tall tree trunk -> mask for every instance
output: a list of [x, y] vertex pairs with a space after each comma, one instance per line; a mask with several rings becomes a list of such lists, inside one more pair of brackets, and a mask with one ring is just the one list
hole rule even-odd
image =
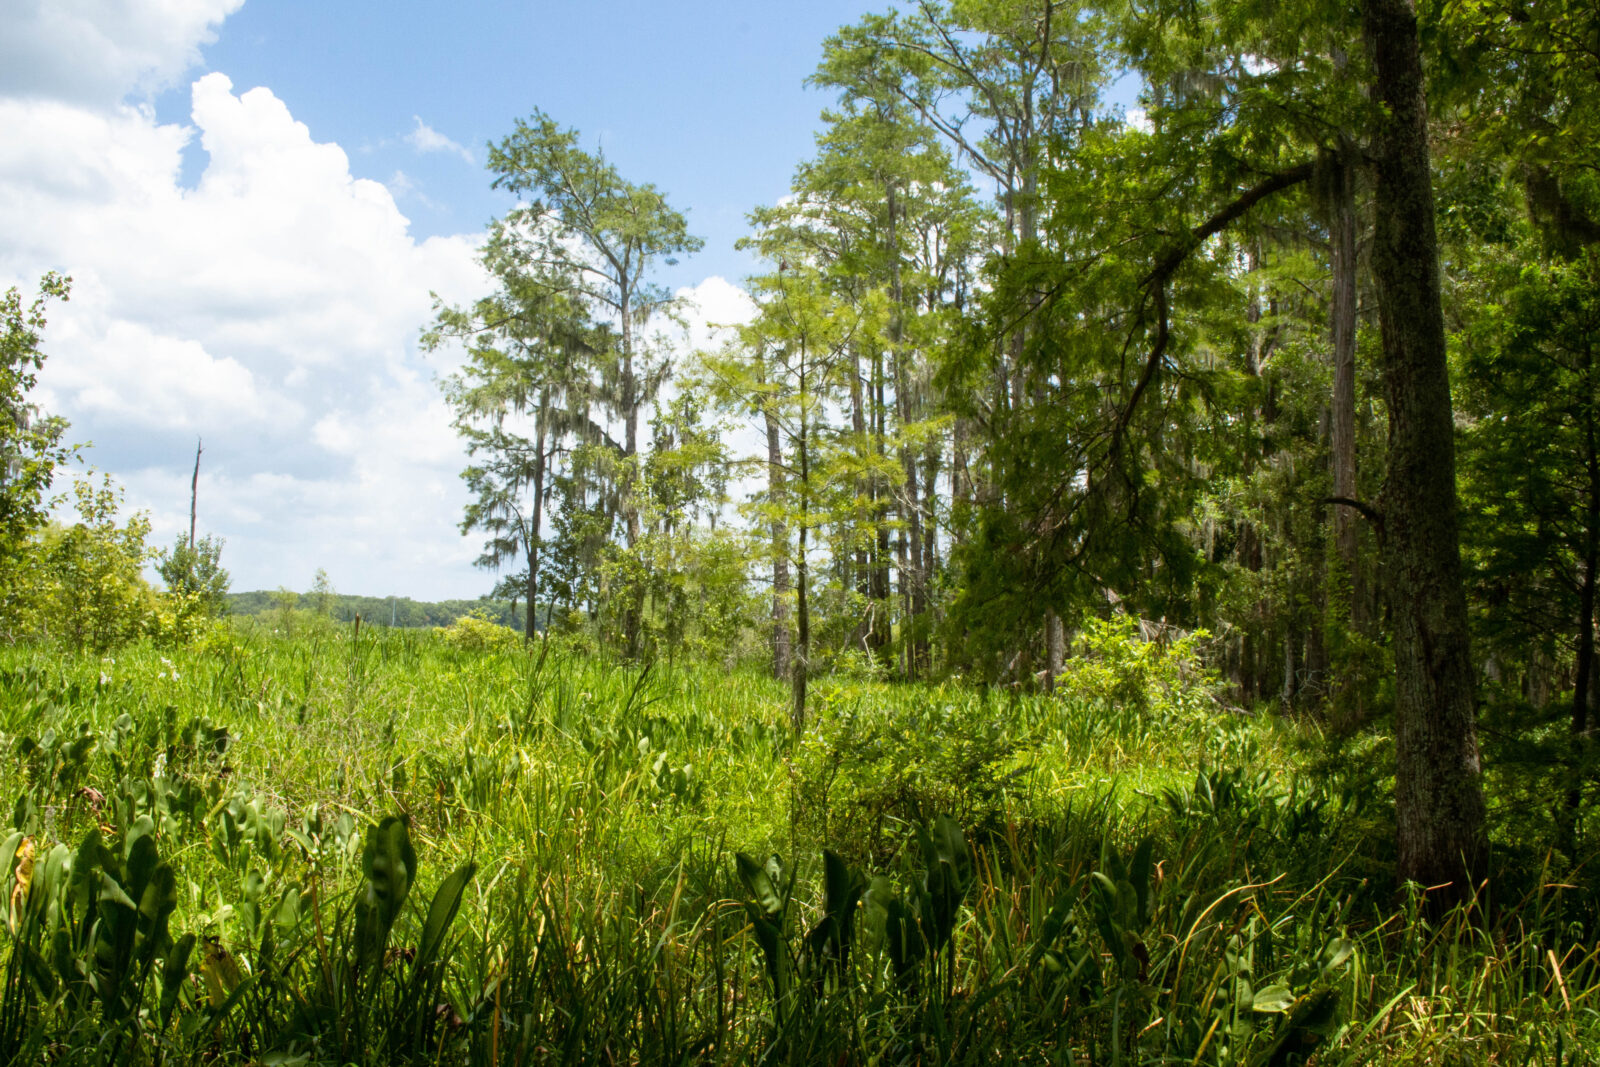
[[[1333, 496], [1350, 501], [1360, 496], [1357, 480], [1355, 358], [1356, 354], [1358, 221], [1355, 192], [1355, 169], [1349, 145], [1343, 145], [1335, 167], [1330, 209], [1331, 265], [1332, 281], [1331, 326], [1333, 383], [1330, 410], [1330, 426]], [[1349, 507], [1335, 506], [1332, 510], [1333, 543], [1342, 598], [1333, 605], [1334, 618], [1350, 632], [1364, 632], [1366, 595], [1359, 555], [1359, 515]], [[1364, 719], [1361, 680], [1346, 669], [1333, 685], [1333, 711], [1338, 728], [1353, 729]]]
[[[916, 676], [917, 664], [910, 633], [916, 624], [923, 569], [921, 560], [922, 540], [921, 519], [917, 500], [919, 483], [915, 453], [909, 444], [901, 444], [899, 456], [904, 477], [903, 490], [896, 496], [903, 531], [898, 539], [898, 561], [902, 606], [903, 676], [909, 679]], [[892, 181], [886, 185], [887, 239], [890, 268], [891, 305], [890, 334], [896, 395], [896, 411], [899, 431], [903, 434], [914, 418], [906, 345], [904, 341], [904, 316], [906, 311], [898, 233], [899, 206], [896, 187]]]
[[540, 536], [545, 492], [546, 458], [545, 450], [549, 417], [550, 391], [547, 387], [541, 393], [536, 429], [533, 481], [533, 508], [531, 529], [527, 538], [527, 551], [529, 572], [526, 592], [528, 609], [524, 627], [526, 642], [531, 642], [536, 632], [536, 611], [540, 564]]
[[[1357, 221], [1353, 165], [1343, 157], [1337, 164], [1332, 208], [1331, 245], [1332, 295], [1331, 318], [1333, 385], [1331, 401], [1331, 439], [1333, 491], [1336, 496], [1352, 500], [1358, 497], [1355, 419], [1356, 409], [1355, 367], [1357, 314]], [[1358, 515], [1348, 507], [1335, 507], [1332, 515], [1336, 553], [1350, 587], [1347, 619], [1354, 626], [1359, 626], [1363, 599], [1359, 588], [1358, 547]]]
[[797, 647], [792, 666], [792, 685], [793, 693], [792, 726], [797, 741], [802, 734], [805, 726], [810, 646], [809, 573], [807, 557], [810, 495], [807, 402], [807, 386], [805, 364], [806, 355], [802, 347], [800, 366], [800, 392], [799, 431], [796, 441], [799, 482], [799, 520], [797, 524], [796, 588], [797, 600]]
[[[635, 465], [637, 454], [639, 401], [633, 349], [631, 290], [625, 282], [620, 288], [619, 309], [623, 361], [620, 404], [625, 425], [624, 462], [620, 492], [620, 501], [628, 548], [634, 549], [639, 539], [640, 529], [637, 504], [633, 497], [636, 481]], [[640, 646], [644, 592], [643, 587], [627, 590], [624, 608], [624, 643], [628, 657], [638, 657]]]
[[1056, 681], [1064, 667], [1065, 649], [1065, 630], [1062, 620], [1056, 612], [1052, 610], [1046, 613], [1046, 657], [1047, 667], [1046, 690], [1054, 693]]
[[1363, 0], [1363, 28], [1375, 65], [1374, 95], [1384, 108], [1373, 147], [1376, 166], [1376, 226], [1372, 265], [1380, 303], [1385, 385], [1389, 414], [1388, 468], [1382, 495], [1383, 520], [1382, 555], [1392, 609], [1396, 686], [1396, 804], [1399, 876], [1429, 886], [1450, 886], [1442, 900], [1467, 896], [1486, 868], [1487, 854], [1467, 614], [1459, 552], [1453, 430], [1417, 18], [1411, 0]]
[[792, 669], [787, 596], [790, 591], [786, 527], [780, 515], [784, 488], [783, 462], [778, 421], [770, 406], [764, 406], [768, 454], [769, 499], [774, 513], [769, 526], [773, 569], [773, 584], [771, 614], [772, 624], [773, 675], [780, 681], [789, 679]]
[[938, 571], [937, 540], [937, 481], [942, 464], [938, 444], [930, 441], [925, 452], [922, 466], [923, 480], [922, 511], [927, 520], [923, 528], [923, 544], [918, 599], [913, 606], [920, 621], [913, 649], [913, 659], [919, 672], [925, 676], [931, 669], [931, 642], [932, 620], [928, 615], [931, 609], [932, 589]]
[[[854, 547], [854, 571], [851, 583], [867, 605], [866, 615], [857, 625], [851, 639], [852, 644], [871, 650], [870, 640], [876, 623], [876, 606], [872, 600], [871, 575], [871, 556], [868, 545], [863, 537], [858, 514], [852, 522], [850, 532]], [[857, 453], [863, 461], [868, 438], [864, 391], [861, 370], [860, 350], [856, 344], [850, 344], [851, 359], [850, 386], [852, 429], [855, 435]], [[858, 474], [854, 480], [857, 499], [871, 499], [870, 479]]]
[[[881, 660], [885, 657], [892, 638], [892, 618], [890, 586], [889, 491], [880, 463], [873, 474], [874, 496], [875, 547], [871, 583], [871, 593], [873, 609], [873, 629], [869, 643], [874, 654]], [[884, 361], [882, 349], [874, 352], [872, 374], [873, 411], [869, 414], [873, 430], [875, 451], [881, 462], [886, 451], [886, 406]]]
[[951, 480], [952, 532], [955, 542], [959, 547], [965, 540], [967, 514], [973, 501], [973, 489], [968, 448], [969, 424], [965, 417], [959, 414], [955, 416], [952, 432], [952, 450], [951, 454], [952, 474]]
[[[1582, 585], [1580, 589], [1580, 614], [1574, 690], [1570, 719], [1575, 767], [1567, 792], [1563, 831], [1565, 849], [1570, 857], [1574, 856], [1578, 820], [1582, 799], [1582, 759], [1590, 738], [1595, 681], [1595, 662], [1596, 646], [1595, 615], [1600, 566], [1600, 445], [1593, 409], [1585, 417], [1585, 452], [1587, 483], [1586, 522]], [[1594, 396], [1592, 356], [1585, 353], [1585, 396]]]
[[[194, 551], [196, 539], [197, 501], [198, 477], [202, 451], [202, 442], [197, 438], [197, 449], [191, 485], [191, 509], [188, 545], [191, 555]], [[191, 559], [191, 576], [194, 572], [194, 563]]]

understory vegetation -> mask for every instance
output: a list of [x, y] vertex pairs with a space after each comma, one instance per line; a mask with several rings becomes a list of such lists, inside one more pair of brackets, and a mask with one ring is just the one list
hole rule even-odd
[[[757, 672], [623, 664], [576, 651], [560, 637], [528, 645], [304, 619], [292, 637], [245, 619], [176, 651], [144, 641], [107, 656], [16, 647], [0, 653], [0, 718], [13, 829], [0, 845], [6, 912], [0, 1050], [8, 1062], [471, 1063], [1578, 1063], [1600, 1040], [1593, 870], [1523, 847], [1516, 810], [1496, 816], [1496, 882], [1447, 911], [1395, 880], [1391, 751], [1374, 738], [1340, 751], [1285, 720], [1228, 709], [1189, 642], [1144, 641], [1133, 624], [1102, 626], [1055, 693], [820, 679], [805, 733], [793, 735], [786, 687]], [[1512, 759], [1492, 765], [1490, 793], [1501, 798], [1544, 788]]]

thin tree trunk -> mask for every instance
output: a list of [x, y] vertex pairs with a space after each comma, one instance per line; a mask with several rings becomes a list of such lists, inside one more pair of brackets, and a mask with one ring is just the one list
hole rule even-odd
[[526, 643], [533, 640], [536, 630], [538, 582], [541, 556], [540, 547], [546, 467], [545, 447], [548, 427], [550, 392], [548, 388], [541, 392], [539, 412], [537, 417], [533, 479], [533, 512], [531, 526], [527, 539], [527, 552], [529, 573], [526, 592], [528, 609], [524, 629]]
[[[892, 616], [890, 595], [890, 548], [888, 522], [889, 492], [883, 475], [875, 472], [873, 476], [874, 492], [874, 521], [876, 525], [876, 541], [871, 584], [873, 608], [873, 629], [870, 645], [875, 655], [883, 659], [892, 640]], [[875, 441], [875, 450], [880, 460], [884, 457], [886, 446], [886, 407], [883, 353], [880, 349], [874, 352], [872, 390], [874, 403], [871, 418]]]
[[[203, 450], [201, 441], [197, 438], [197, 448], [191, 486], [191, 517], [188, 545], [191, 555], [195, 549], [196, 537], [197, 502], [198, 475], [200, 467], [201, 455]], [[191, 568], [195, 565], [191, 561]]]
[[1054, 610], [1047, 612], [1046, 620], [1047, 668], [1046, 691], [1054, 692], [1057, 679], [1063, 670], [1065, 654], [1065, 632], [1063, 622]]
[[[1574, 856], [1578, 821], [1582, 799], [1582, 762], [1589, 740], [1595, 682], [1595, 658], [1596, 648], [1595, 619], [1597, 584], [1600, 580], [1600, 449], [1594, 417], [1591, 411], [1585, 421], [1585, 443], [1588, 490], [1586, 521], [1583, 583], [1580, 592], [1579, 636], [1570, 723], [1575, 767], [1567, 792], [1563, 831], [1565, 849], [1570, 857]], [[1590, 361], [1586, 356], [1585, 378], [1593, 376]], [[1593, 396], [1592, 386], [1584, 391]]]
[[797, 622], [797, 653], [794, 657], [792, 672], [793, 699], [792, 724], [796, 740], [802, 735], [805, 723], [810, 649], [809, 578], [807, 552], [810, 496], [808, 438], [806, 353], [802, 345], [799, 379], [799, 432], [796, 441], [798, 464], [800, 505], [797, 535], [798, 548], [796, 562]]
[[937, 482], [941, 466], [937, 443], [929, 443], [922, 466], [923, 481], [922, 510], [927, 519], [923, 529], [923, 545], [918, 599], [913, 606], [920, 621], [914, 648], [914, 661], [919, 672], [925, 675], [931, 670], [931, 641], [932, 619], [927, 616], [931, 609], [932, 589], [938, 570], [937, 541]]
[[[633, 352], [631, 291], [625, 282], [620, 289], [619, 308], [623, 361], [620, 404], [625, 424], [624, 463], [620, 496], [628, 549], [634, 549], [639, 539], [640, 531], [637, 505], [633, 497], [636, 480], [635, 465], [637, 454], [639, 402]], [[624, 643], [629, 658], [639, 656], [644, 592], [641, 587], [628, 590], [624, 611]]]
[[1467, 613], [1459, 551], [1453, 429], [1417, 18], [1411, 0], [1363, 0], [1363, 28], [1375, 65], [1374, 95], [1384, 108], [1375, 143], [1377, 213], [1372, 265], [1380, 303], [1389, 430], [1388, 466], [1383, 493], [1382, 555], [1393, 614], [1393, 641], [1396, 670], [1396, 804], [1399, 876], [1429, 886], [1449, 886], [1439, 900], [1468, 897], [1485, 869], [1487, 856]]
[[771, 616], [773, 625], [772, 640], [774, 677], [781, 681], [790, 678], [792, 668], [787, 596], [790, 591], [786, 526], [780, 516], [784, 491], [784, 479], [779, 427], [775, 414], [770, 407], [764, 407], [768, 452], [769, 498], [774, 510], [769, 528], [773, 566], [773, 586]]
[[[875, 626], [877, 608], [872, 599], [871, 572], [871, 555], [866, 541], [862, 538], [858, 515], [852, 523], [851, 536], [855, 546], [852, 585], [867, 604], [867, 614], [856, 626], [851, 643], [871, 650], [870, 640]], [[867, 446], [867, 423], [859, 347], [852, 343], [850, 347], [851, 359], [850, 387], [852, 428], [856, 438], [856, 449], [864, 450]], [[869, 479], [858, 475], [854, 480], [857, 499], [870, 499], [871, 487]]]
[[[915, 677], [917, 668], [911, 637], [919, 613], [917, 605], [923, 570], [921, 558], [922, 538], [921, 519], [917, 503], [918, 476], [915, 454], [909, 445], [901, 444], [900, 461], [904, 476], [903, 491], [896, 496], [904, 527], [897, 548], [902, 605], [902, 623], [903, 675], [909, 679]], [[886, 191], [888, 252], [890, 257], [891, 307], [890, 334], [895, 381], [898, 428], [903, 433], [913, 420], [911, 388], [904, 334], [905, 306], [897, 223], [899, 208], [895, 185], [889, 182]]]
[[[1355, 367], [1357, 314], [1356, 288], [1357, 274], [1357, 221], [1353, 165], [1342, 158], [1338, 164], [1332, 216], [1331, 260], [1333, 295], [1331, 313], [1333, 384], [1331, 403], [1331, 438], [1333, 489], [1335, 497], [1358, 499], [1355, 420], [1356, 408]], [[1358, 544], [1358, 515], [1348, 507], [1333, 508], [1334, 546], [1346, 579], [1350, 583], [1347, 619], [1354, 628], [1361, 625], [1363, 594], [1359, 587]]]
[[[1357, 476], [1355, 367], [1357, 316], [1357, 252], [1358, 222], [1355, 193], [1355, 171], [1347, 148], [1336, 163], [1330, 218], [1332, 291], [1331, 324], [1333, 383], [1330, 410], [1331, 455], [1333, 496], [1347, 500], [1359, 499]], [[1349, 507], [1334, 506], [1331, 519], [1341, 598], [1333, 605], [1334, 618], [1352, 633], [1364, 632], [1366, 594], [1359, 557], [1359, 516]], [[1360, 679], [1347, 670], [1335, 683], [1332, 695], [1335, 721], [1340, 729], [1355, 729], [1364, 720]]]

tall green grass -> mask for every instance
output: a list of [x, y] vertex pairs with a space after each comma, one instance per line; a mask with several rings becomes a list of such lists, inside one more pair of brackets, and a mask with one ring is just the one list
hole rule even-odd
[[1600, 1045], [1594, 878], [1581, 864], [1511, 869], [1469, 905], [1442, 915], [1392, 880], [1384, 782], [1369, 756], [1313, 768], [1284, 724], [1230, 714], [1206, 699], [1203, 680], [1151, 673], [1139, 698], [1097, 682], [1054, 696], [837, 680], [821, 685], [807, 735], [789, 735], [786, 688], [755, 673], [607, 662], [559, 645], [475, 650], [420, 632], [303, 625], [287, 636], [263, 624], [222, 631], [194, 650], [130, 647], [110, 659], [13, 648], [0, 654], [0, 795], [12, 799], [11, 832], [0, 835], [5, 917], [0, 1056], [68, 1063], [1085, 1063], [1108, 1064], [1581, 1063]]

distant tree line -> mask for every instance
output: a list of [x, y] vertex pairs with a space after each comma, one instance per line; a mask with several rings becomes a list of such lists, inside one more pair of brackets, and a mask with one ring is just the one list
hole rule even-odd
[[[410, 628], [448, 626], [463, 616], [474, 613], [500, 625], [520, 630], [526, 621], [525, 605], [489, 598], [421, 602], [407, 597], [372, 597], [331, 592], [319, 603], [314, 593], [290, 594], [294, 599], [290, 606], [296, 610], [311, 611], [338, 622], [352, 622], [359, 615], [365, 625], [406, 627]], [[268, 616], [285, 608], [284, 592], [258, 590], [227, 595], [227, 613], [236, 616]], [[538, 629], [544, 628], [543, 614], [535, 620]]]

